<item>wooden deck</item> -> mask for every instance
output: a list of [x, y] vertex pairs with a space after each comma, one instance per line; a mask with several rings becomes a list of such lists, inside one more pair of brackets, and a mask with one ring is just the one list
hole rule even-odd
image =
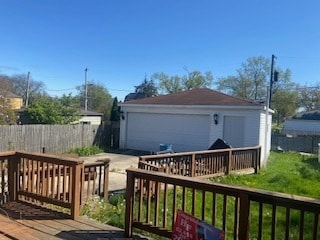
[[9, 239], [14, 240], [18, 239], [31, 240], [41, 239], [50, 240], [65, 239], [80, 240], [85, 239], [89, 240], [98, 239], [102, 240], [111, 239], [144, 239], [137, 236], [132, 237], [134, 238], [124, 238], [124, 231], [115, 227], [100, 223], [87, 217], [83, 216], [76, 220], [72, 220], [69, 215], [58, 212], [41, 207], [22, 202], [10, 202], [0, 206], [0, 239]]

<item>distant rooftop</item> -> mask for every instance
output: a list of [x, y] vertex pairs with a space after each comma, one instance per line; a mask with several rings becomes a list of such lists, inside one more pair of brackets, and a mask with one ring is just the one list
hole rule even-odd
[[9, 91], [7, 91], [4, 95], [4, 97], [9, 98], [22, 98], [22, 97], [13, 93]]
[[298, 113], [295, 115], [290, 118], [292, 119], [309, 120], [320, 120], [320, 110], [316, 110], [314, 111], [304, 112]]
[[85, 111], [83, 109], [80, 111], [80, 115], [83, 116], [103, 116], [103, 113], [96, 112], [92, 111], [87, 111], [89, 110]]

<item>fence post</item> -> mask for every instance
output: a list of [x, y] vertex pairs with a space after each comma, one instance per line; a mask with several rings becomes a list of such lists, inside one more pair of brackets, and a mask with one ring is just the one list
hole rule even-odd
[[248, 240], [249, 238], [249, 230], [250, 224], [249, 219], [250, 209], [250, 205], [249, 196], [246, 194], [242, 193], [239, 197], [240, 197], [240, 207], [239, 226], [239, 240]]
[[229, 149], [228, 152], [228, 156], [226, 162], [226, 175], [230, 175], [229, 174], [231, 170], [232, 155], [232, 149]]
[[133, 211], [134, 191], [135, 180], [132, 172], [128, 170], [127, 171], [127, 180], [126, 199], [126, 203], [125, 226], [125, 237], [132, 237], [133, 229], [132, 230], [133, 215]]
[[80, 175], [81, 177], [81, 171], [84, 167], [83, 163], [77, 163], [71, 167], [72, 171], [71, 170], [72, 175], [71, 202], [71, 216], [73, 220], [75, 220], [79, 217], [80, 213], [80, 201], [81, 193], [80, 188], [81, 184], [81, 180]]

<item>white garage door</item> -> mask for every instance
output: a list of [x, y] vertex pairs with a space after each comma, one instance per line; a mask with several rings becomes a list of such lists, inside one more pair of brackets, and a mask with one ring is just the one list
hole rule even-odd
[[223, 139], [234, 148], [242, 147], [246, 147], [244, 145], [245, 133], [244, 128], [245, 130], [245, 117], [239, 116], [225, 116], [224, 118], [224, 122], [223, 127], [224, 125], [223, 134]]
[[209, 146], [209, 139], [210, 119], [208, 115], [159, 114], [141, 113], [128, 113], [128, 119], [126, 143], [126, 147], [129, 149], [152, 151], [159, 151], [159, 144], [172, 144], [172, 147], [175, 152], [202, 150], [206, 150]]

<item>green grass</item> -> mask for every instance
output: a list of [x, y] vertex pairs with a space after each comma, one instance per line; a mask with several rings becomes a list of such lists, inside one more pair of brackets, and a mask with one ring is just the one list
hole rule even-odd
[[293, 152], [280, 153], [272, 152], [266, 166], [260, 170], [258, 174], [246, 175], [231, 175], [213, 179], [212, 181], [235, 185], [245, 186], [255, 188], [268, 190], [291, 194], [316, 198], [320, 198], [320, 164], [315, 156], [301, 156], [299, 153]]

